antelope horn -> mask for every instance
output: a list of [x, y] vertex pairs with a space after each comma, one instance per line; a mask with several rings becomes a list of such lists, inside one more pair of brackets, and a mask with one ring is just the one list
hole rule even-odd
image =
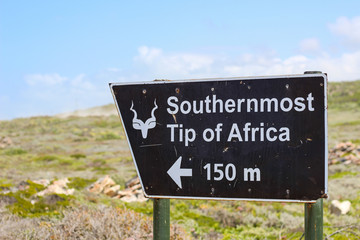
[[156, 103], [156, 99], [155, 98], [154, 103], [155, 107], [152, 109], [151, 116], [153, 118], [155, 118], [154, 113], [155, 111], [158, 107]]
[[131, 104], [130, 110], [134, 112], [134, 116], [133, 120], [137, 120], [137, 113], [133, 108], [133, 100], [132, 102], [132, 106]]

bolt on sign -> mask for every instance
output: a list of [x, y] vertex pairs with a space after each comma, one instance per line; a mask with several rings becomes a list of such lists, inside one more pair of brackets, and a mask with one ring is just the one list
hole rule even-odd
[[136, 83], [111, 83], [110, 87], [123, 125], [145, 196], [153, 198], [231, 199], [271, 201], [313, 202], [327, 195], [327, 74], [305, 74], [280, 76], [189, 80], [175, 81], [159, 81]]

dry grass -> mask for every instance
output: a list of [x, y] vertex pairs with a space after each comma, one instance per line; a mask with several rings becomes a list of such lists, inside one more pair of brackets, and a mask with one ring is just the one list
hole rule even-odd
[[[152, 239], [152, 219], [142, 214], [126, 209], [106, 207], [101, 207], [97, 209], [91, 209], [87, 207], [82, 207], [65, 210], [63, 219], [23, 218], [8, 214], [0, 213], [0, 239], [8, 240], [17, 239], [49, 239], [53, 240], [76, 239], [98, 240], [101, 239]], [[173, 225], [171, 231], [171, 239], [187, 239], [185, 232], [179, 226]]]

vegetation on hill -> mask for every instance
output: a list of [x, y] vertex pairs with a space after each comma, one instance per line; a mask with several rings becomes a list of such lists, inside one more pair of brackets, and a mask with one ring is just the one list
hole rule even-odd
[[350, 140], [355, 143], [360, 143], [360, 139], [359, 135], [360, 131], [360, 80], [356, 81], [350, 82], [329, 82], [328, 87], [328, 126], [329, 142], [329, 146], [332, 147], [338, 142]]
[[[125, 189], [125, 182], [136, 175], [135, 169], [120, 121], [117, 115], [104, 116], [70, 117], [65, 118], [53, 117], [37, 117], [0, 121], [0, 137], [9, 138], [0, 148], [0, 239], [16, 239], [20, 238], [43, 239], [73, 239], [77, 238], [98, 239], [133, 237], [137, 239], [151, 238], [152, 201], [128, 203], [102, 195], [90, 193], [86, 188], [98, 178], [108, 175]], [[236, 201], [171, 200], [172, 239], [299, 239], [303, 231], [304, 205], [294, 203], [272, 203]], [[360, 191], [358, 185], [360, 178], [360, 166], [352, 164], [347, 165], [340, 162], [329, 167], [329, 200], [324, 200], [324, 231], [327, 236], [338, 231], [331, 239], [357, 239], [360, 234]], [[360, 146], [360, 80], [355, 82], [329, 83], [329, 146], [333, 147], [340, 141], [352, 141]], [[65, 177], [69, 179], [68, 187], [76, 189], [72, 196], [57, 194], [42, 197], [37, 195], [45, 188], [33, 181], [45, 178], [51, 182]], [[330, 200], [350, 200], [352, 206], [349, 214], [337, 216], [330, 212]], [[107, 109], [113, 110], [109, 105]]]
[[328, 101], [329, 109], [339, 110], [340, 111], [349, 110], [360, 111], [360, 80], [356, 81], [348, 82], [329, 82], [328, 87]]

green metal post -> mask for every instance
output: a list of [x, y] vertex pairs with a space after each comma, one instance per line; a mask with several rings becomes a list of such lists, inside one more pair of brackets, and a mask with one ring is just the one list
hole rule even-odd
[[316, 203], [305, 203], [305, 240], [319, 240], [323, 239], [323, 199], [318, 199]]
[[169, 240], [170, 238], [170, 199], [153, 199], [153, 239], [156, 240]]

